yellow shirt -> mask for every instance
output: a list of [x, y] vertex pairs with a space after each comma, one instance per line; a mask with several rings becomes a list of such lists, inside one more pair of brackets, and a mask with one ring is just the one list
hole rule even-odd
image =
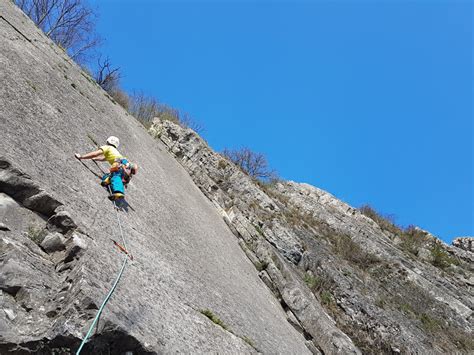
[[120, 153], [115, 147], [108, 145], [103, 145], [105, 146], [101, 146], [99, 149], [103, 151], [103, 154], [107, 162], [112, 165], [118, 157], [120, 159], [124, 157], [120, 154]]

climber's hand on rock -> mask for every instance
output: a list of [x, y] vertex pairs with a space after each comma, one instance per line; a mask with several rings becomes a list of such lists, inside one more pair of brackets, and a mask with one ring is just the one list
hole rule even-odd
[[78, 153], [76, 153], [75, 156], [76, 159], [81, 160], [82, 156]]

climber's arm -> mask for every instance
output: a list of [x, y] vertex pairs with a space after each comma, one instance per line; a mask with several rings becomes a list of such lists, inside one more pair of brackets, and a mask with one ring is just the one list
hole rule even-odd
[[98, 159], [96, 158], [101, 158], [101, 155], [103, 158], [103, 151], [99, 149], [99, 150], [94, 151], [86, 154], [85, 155], [81, 155], [77, 153], [75, 155], [76, 158], [80, 160], [86, 159], [103, 160], [106, 158], [104, 156], [104, 159]]
[[106, 159], [104, 155], [102, 153], [100, 156], [93, 158], [92, 159], [92, 160], [97, 161], [105, 161]]

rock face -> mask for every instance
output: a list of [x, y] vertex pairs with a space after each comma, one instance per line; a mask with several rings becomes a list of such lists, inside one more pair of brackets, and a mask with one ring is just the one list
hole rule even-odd
[[[125, 257], [110, 240], [120, 241], [118, 217], [134, 260], [128, 263], [123, 277], [83, 354], [227, 353], [312, 354], [409, 353], [431, 354], [472, 353], [473, 264], [474, 254], [464, 241], [449, 247], [425, 231], [415, 228], [405, 232], [351, 207], [326, 192], [306, 184], [280, 182], [270, 185], [257, 183], [213, 150], [194, 132], [166, 121], [155, 121], [148, 132], [102, 90], [9, 1], [0, 1], [0, 132], [0, 292], [0, 353], [27, 354], [75, 353]], [[121, 137], [121, 151], [142, 168], [127, 190], [128, 205], [116, 212], [96, 176], [107, 166], [74, 160], [73, 153], [93, 150], [111, 134]]]
[[83, 354], [152, 354], [177, 352], [194, 353], [311, 353], [306, 338], [288, 322], [286, 312], [258, 275], [257, 271], [241, 249], [235, 237], [212, 205], [199, 190], [186, 172], [158, 141], [154, 140], [139, 123], [118, 105], [57, 47], [38, 30], [31, 21], [9, 1], [0, 1], [0, 133], [0, 214], [2, 226], [0, 230], [0, 353], [28, 354], [74, 353], [120, 268], [124, 256], [110, 240], [120, 240], [115, 211], [94, 173], [100, 173], [99, 167], [87, 160], [82, 164], [73, 157], [74, 153], [90, 151], [110, 135], [119, 136], [122, 142], [121, 151], [140, 165], [141, 171], [132, 181], [127, 191], [128, 208], [118, 211], [128, 246], [134, 257], [128, 264], [120, 283], [101, 317], [97, 331], [84, 349]]
[[149, 133], [161, 140], [189, 173], [204, 194], [212, 201], [240, 242], [241, 246], [260, 272], [260, 276], [291, 315], [289, 321], [301, 328], [317, 347], [327, 353], [342, 353], [358, 352], [357, 347], [365, 353], [468, 353], [474, 351], [470, 335], [472, 331], [473, 285], [473, 253], [446, 245], [427, 232], [417, 228], [402, 230], [386, 221], [370, 218], [324, 191], [309, 185], [290, 182], [280, 182], [266, 185], [254, 181], [233, 164], [215, 152], [194, 132], [167, 121], [155, 120]]
[[474, 238], [472, 237], [459, 237], [454, 239], [452, 244], [457, 247], [468, 251], [470, 252], [474, 252]]

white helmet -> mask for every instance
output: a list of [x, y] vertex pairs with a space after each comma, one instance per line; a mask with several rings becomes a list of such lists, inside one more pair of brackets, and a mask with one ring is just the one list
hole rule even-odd
[[109, 138], [108, 136], [106, 143], [107, 141], [107, 144], [114, 146], [116, 148], [118, 148], [119, 144], [119, 138], [118, 138], [114, 136], [110, 136]]

